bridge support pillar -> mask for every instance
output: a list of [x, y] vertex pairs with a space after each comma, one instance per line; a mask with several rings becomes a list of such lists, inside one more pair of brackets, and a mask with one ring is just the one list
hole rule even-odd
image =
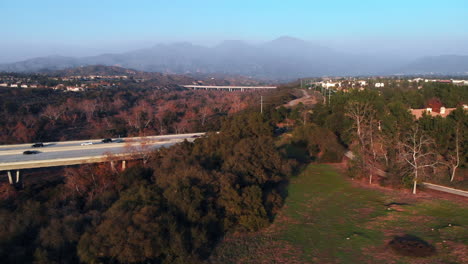
[[12, 185], [16, 184], [21, 183], [21, 179], [20, 170], [17, 170], [16, 173], [16, 178], [13, 178], [12, 172], [11, 171], [7, 171], [8, 178], [10, 186], [11, 185]]
[[123, 160], [122, 163], [122, 171], [126, 169], [126, 160]]
[[115, 166], [115, 162], [113, 161], [111, 161], [110, 164], [111, 170], [115, 172], [116, 170]]
[[20, 183], [21, 179], [20, 176], [20, 172], [18, 169], [16, 172], [16, 182], [14, 183]]
[[13, 179], [11, 173], [11, 171], [9, 171], [7, 172], [8, 176], [9, 182], [11, 185], [14, 184]]

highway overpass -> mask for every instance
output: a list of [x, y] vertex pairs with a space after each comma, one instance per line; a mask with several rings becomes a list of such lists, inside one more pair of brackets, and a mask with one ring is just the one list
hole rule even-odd
[[278, 87], [274, 86], [218, 86], [200, 85], [181, 85], [186, 88], [197, 90], [197, 89], [210, 90], [215, 90], [234, 91], [242, 91], [249, 90], [268, 89], [275, 89]]
[[[127, 160], [142, 158], [145, 152], [159, 148], [172, 146], [185, 140], [192, 141], [206, 133], [192, 133], [190, 134], [182, 134], [144, 137], [134, 137], [114, 139], [112, 143], [103, 143], [101, 139], [73, 141], [54, 142], [44, 143], [44, 147], [33, 148], [32, 144], [0, 145], [0, 172], [6, 172], [11, 184], [20, 182], [20, 170], [25, 169], [52, 167], [104, 162], [111, 162], [113, 167], [115, 162], [122, 161], [122, 168], [125, 168]], [[36, 151], [39, 153], [33, 154], [22, 154], [26, 151]], [[13, 178], [12, 171], [16, 173]]]

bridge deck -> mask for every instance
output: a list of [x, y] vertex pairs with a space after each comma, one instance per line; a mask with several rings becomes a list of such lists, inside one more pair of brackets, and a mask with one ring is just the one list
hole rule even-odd
[[[38, 148], [32, 148], [30, 144], [6, 145], [0, 146], [0, 171], [4, 171], [25, 169], [47, 167], [63, 166], [80, 164], [102, 162], [111, 156], [115, 159], [119, 160], [130, 159], [134, 155], [145, 151], [173, 145], [181, 142], [185, 140], [192, 141], [205, 133], [194, 133], [192, 134], [185, 134], [145, 137], [128, 138], [122, 139], [124, 142], [108, 143], [102, 143], [101, 140], [81, 141], [74, 141], [47, 143], [44, 147]], [[22, 153], [27, 150], [39, 151], [39, 153], [26, 155]], [[92, 142], [92, 145], [80, 145], [85, 142]]]
[[275, 89], [278, 87], [274, 86], [218, 86], [200, 85], [181, 85], [186, 88], [199, 89], [228, 89], [226, 90], [233, 89], [245, 90], [250, 89]]

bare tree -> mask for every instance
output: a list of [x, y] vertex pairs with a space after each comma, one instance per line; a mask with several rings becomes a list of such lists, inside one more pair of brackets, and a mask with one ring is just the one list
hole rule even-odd
[[208, 106], [203, 106], [200, 112], [201, 125], [204, 126], [206, 121], [207, 117], [213, 114], [213, 113], [210, 107]]
[[363, 145], [364, 137], [363, 128], [367, 122], [368, 124], [370, 117], [375, 116], [375, 111], [370, 104], [366, 102], [350, 101], [346, 107], [346, 115], [352, 119], [354, 123], [353, 124], [353, 128], [356, 130], [356, 134], [361, 144]]
[[55, 107], [51, 105], [47, 105], [47, 106], [42, 113], [42, 115], [53, 121], [56, 121], [65, 113], [66, 107], [62, 105]]
[[[383, 140], [379, 130], [379, 122], [376, 118], [376, 111], [368, 102], [350, 101], [346, 108], [346, 115], [353, 120], [353, 124], [352, 128], [358, 140], [358, 145], [359, 155], [361, 159], [360, 164], [361, 170], [369, 175], [369, 183], [372, 183], [373, 174], [381, 170], [379, 168], [381, 157], [387, 155], [384, 153], [378, 153], [379, 148], [378, 147]], [[385, 152], [381, 146], [380, 152]]]
[[80, 110], [84, 112], [86, 117], [86, 119], [89, 123], [94, 116], [94, 115], [98, 108], [97, 100], [91, 100], [87, 99], [82, 101], [79, 106], [80, 106]]
[[413, 194], [416, 194], [416, 189], [418, 180], [424, 175], [426, 168], [434, 168], [438, 163], [437, 158], [437, 154], [434, 150], [434, 141], [426, 136], [420, 133], [417, 124], [414, 129], [410, 133], [405, 136], [403, 140], [399, 142], [399, 154], [401, 159], [408, 167], [409, 172], [412, 174], [413, 186]]
[[460, 166], [460, 127], [458, 123], [457, 124], [455, 128], [455, 147], [454, 151], [448, 154], [448, 165], [451, 171], [450, 181], [452, 182], [454, 180], [456, 173], [457, 168]]

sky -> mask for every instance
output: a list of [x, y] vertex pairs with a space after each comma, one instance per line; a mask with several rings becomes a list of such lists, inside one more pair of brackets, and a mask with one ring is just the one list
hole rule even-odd
[[462, 0], [404, 0], [325, 0], [321, 1], [301, 0], [146, 0], [82, 0], [78, 1], [62, 0], [0, 0], [1, 33], [0, 48], [0, 62], [10, 62], [38, 56], [52, 55], [81, 56], [112, 52], [120, 52], [149, 47], [159, 43], [167, 43], [185, 41], [208, 46], [212, 46], [224, 40], [242, 40], [252, 43], [258, 43], [284, 36], [291, 36], [324, 45], [344, 52], [357, 53], [382, 53], [417, 56], [451, 54], [468, 55], [468, 0]]

